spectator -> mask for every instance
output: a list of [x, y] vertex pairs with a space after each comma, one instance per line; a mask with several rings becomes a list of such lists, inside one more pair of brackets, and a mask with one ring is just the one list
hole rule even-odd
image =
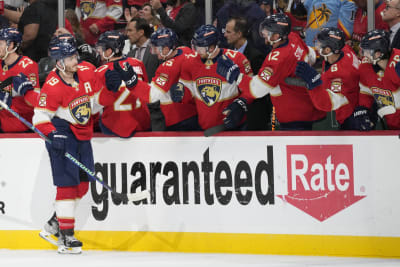
[[[367, 21], [367, 0], [354, 0], [358, 8], [356, 13], [354, 22], [352, 39], [351, 45], [358, 55], [359, 44], [362, 38], [367, 32], [368, 28]], [[388, 30], [388, 27], [387, 23], [383, 21], [382, 17], [382, 13], [386, 6], [383, 0], [374, 0], [375, 6], [375, 29], [379, 29]]]
[[400, 26], [400, 0], [393, 0], [386, 2], [386, 6], [383, 12], [383, 16], [382, 17], [383, 21], [387, 23], [390, 28], [390, 40], [391, 48], [394, 49], [392, 48], [400, 49], [400, 30], [399, 32]]
[[156, 55], [151, 54], [150, 49], [150, 38], [152, 31], [150, 26], [144, 19], [140, 18], [134, 18], [127, 24], [126, 29], [126, 34], [128, 38], [129, 42], [128, 44], [131, 48], [127, 54], [128, 57], [132, 57], [136, 58], [140, 60], [144, 63], [147, 75], [150, 81], [154, 76], [156, 70], [160, 63]]
[[70, 22], [73, 32], [72, 33], [77, 41], [78, 47], [81, 43], [82, 45], [84, 42], [83, 32], [79, 22], [79, 20], [74, 10], [72, 9], [66, 9], [65, 11], [65, 15], [66, 19]]
[[158, 31], [156, 30], [160, 27], [161, 23], [156, 13], [152, 7], [149, 3], [147, 3], [143, 5], [139, 12], [139, 17], [145, 19], [149, 25], [153, 28], [153, 31]]
[[80, 21], [83, 31], [85, 40], [88, 44], [93, 45], [95, 44], [99, 36], [104, 32], [114, 29], [114, 26], [117, 21], [122, 15], [122, 4], [121, 0], [104, 0], [95, 2], [82, 0], [78, 0], [76, 4], [76, 13]]
[[322, 28], [327, 27], [337, 27], [345, 33], [346, 39], [351, 39], [352, 34], [353, 30], [353, 26], [355, 15], [357, 8], [352, 0], [307, 0], [303, 3], [307, 11], [307, 23], [305, 37], [306, 45], [314, 47], [314, 42], [316, 34], [318, 34]]
[[[243, 53], [250, 62], [250, 64], [254, 73], [258, 73], [266, 55], [265, 55], [255, 48], [251, 41], [247, 39], [248, 29], [247, 20], [242, 17], [234, 17], [229, 19], [226, 25], [224, 35], [227, 40], [227, 43], [235, 50]], [[259, 99], [256, 99], [248, 108], [247, 118], [248, 130], [266, 130], [269, 128], [272, 109], [272, 106], [269, 95], [267, 95]]]
[[273, 0], [260, 0], [258, 1], [260, 6], [261, 10], [263, 10], [266, 16], [272, 15], [273, 13]]
[[173, 3], [173, 8], [170, 13], [170, 16], [168, 16], [160, 1], [161, 0], [150, 0], [150, 4], [160, 17], [162, 25], [173, 30], [177, 34], [179, 38], [179, 45], [190, 46], [190, 42], [194, 32], [194, 28], [197, 21], [197, 12], [195, 7], [193, 3], [189, 0], [171, 0], [172, 5]]
[[24, 55], [27, 56], [37, 62], [43, 57], [46, 57], [48, 52], [48, 45], [51, 37], [55, 31], [57, 26], [57, 2], [52, 0], [29, 0], [30, 5], [26, 7], [19, 20], [18, 25], [18, 29], [22, 34], [22, 43], [21, 48]]

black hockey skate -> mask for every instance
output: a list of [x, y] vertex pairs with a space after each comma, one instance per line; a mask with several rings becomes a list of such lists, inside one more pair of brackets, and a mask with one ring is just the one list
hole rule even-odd
[[75, 238], [74, 235], [74, 230], [72, 229], [66, 229], [64, 230], [60, 230], [58, 253], [63, 254], [79, 254], [83, 251], [81, 249], [82, 247], [82, 242]]
[[40, 238], [41, 237], [52, 244], [56, 246], [58, 246], [58, 239], [60, 235], [59, 224], [56, 215], [56, 213], [54, 213], [52, 217], [49, 220], [44, 226], [44, 228], [39, 234]]

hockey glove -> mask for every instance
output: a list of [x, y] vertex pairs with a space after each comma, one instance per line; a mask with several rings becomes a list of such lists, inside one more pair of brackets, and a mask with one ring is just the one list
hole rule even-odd
[[166, 129], [165, 118], [160, 105], [160, 100], [157, 101], [152, 103], [148, 103], [147, 105], [149, 110], [151, 121], [151, 130], [154, 131], [165, 131]]
[[21, 73], [20, 74], [14, 77], [13, 80], [13, 88], [17, 95], [20, 96], [24, 96], [28, 90], [34, 90], [33, 85], [32, 83], [25, 74]]
[[224, 109], [223, 113], [226, 117], [223, 119], [225, 126], [225, 128], [229, 130], [234, 129], [239, 125], [245, 114], [248, 110], [247, 107], [247, 103], [246, 99], [242, 98], [237, 98], [226, 108]]
[[[12, 98], [10, 93], [7, 91], [0, 90], [0, 100], [4, 103], [9, 107], [11, 107], [12, 102]], [[1, 106], [0, 109], [2, 109]]]
[[295, 72], [296, 76], [297, 76], [301, 78], [307, 83], [307, 87], [310, 91], [316, 87], [321, 85], [322, 84], [321, 75], [313, 68], [307, 63], [303, 61], [301, 61], [297, 63], [297, 64]]
[[184, 95], [184, 85], [181, 83], [179, 82], [171, 86], [170, 91], [171, 98], [173, 102], [178, 103], [182, 102]]
[[354, 111], [352, 115], [347, 119], [349, 126], [350, 130], [367, 131], [368, 131], [372, 130], [375, 126], [375, 124], [371, 121], [370, 117], [370, 113], [368, 109], [367, 108], [362, 106], [357, 106]]
[[138, 81], [138, 77], [132, 66], [127, 62], [123, 62], [124, 68], [121, 67], [118, 61], [115, 61], [114, 64], [114, 70], [116, 70], [120, 74], [123, 81], [125, 81], [125, 83], [129, 90], [130, 89], [131, 89], [136, 86], [136, 85]]
[[240, 70], [238, 66], [229, 58], [225, 55], [223, 55], [218, 58], [217, 63], [217, 70], [216, 70], [218, 74], [226, 78], [227, 82], [231, 84], [237, 81], [238, 78], [240, 74]]
[[105, 74], [106, 84], [107, 89], [113, 92], [117, 92], [119, 89], [121, 85], [122, 81], [121, 75], [116, 71], [114, 70], [107, 70]]
[[52, 131], [48, 136], [51, 142], [51, 148], [57, 156], [61, 156], [65, 154], [66, 148], [66, 142], [68, 138], [66, 135], [59, 133], [56, 131]]

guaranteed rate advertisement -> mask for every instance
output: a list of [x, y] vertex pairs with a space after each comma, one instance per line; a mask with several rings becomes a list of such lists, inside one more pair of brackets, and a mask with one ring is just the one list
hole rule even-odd
[[[400, 233], [398, 226], [400, 212], [395, 203], [400, 203], [400, 188], [398, 156], [400, 142], [397, 136], [254, 136], [180, 137], [140, 137], [127, 139], [111, 138], [93, 138], [93, 144], [96, 174], [118, 192], [127, 193], [148, 189], [151, 194], [150, 199], [134, 202], [124, 202], [114, 196], [98, 183], [92, 182], [89, 191], [78, 207], [77, 229], [83, 231], [132, 231], [277, 234], [373, 236], [399, 237]], [[1, 145], [6, 150], [1, 150], [0, 207], [0, 227], [4, 230], [40, 229], [52, 213], [55, 190], [52, 183], [47, 153], [40, 139], [21, 140], [13, 139], [0, 139]], [[20, 162], [24, 162], [25, 168], [18, 168]]]

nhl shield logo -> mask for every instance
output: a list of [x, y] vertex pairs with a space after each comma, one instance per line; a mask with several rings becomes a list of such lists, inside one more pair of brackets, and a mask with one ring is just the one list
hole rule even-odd
[[84, 19], [85, 19], [91, 15], [95, 9], [96, 5], [96, 0], [82, 0], [80, 4], [80, 9]]
[[218, 100], [221, 94], [222, 82], [221, 80], [214, 77], [201, 77], [196, 80], [196, 87], [199, 93], [201, 98], [203, 101], [207, 106], [211, 106], [215, 104]]
[[82, 96], [70, 102], [69, 107], [70, 113], [74, 119], [78, 124], [85, 125], [89, 121], [91, 114], [90, 100], [88, 96]]

